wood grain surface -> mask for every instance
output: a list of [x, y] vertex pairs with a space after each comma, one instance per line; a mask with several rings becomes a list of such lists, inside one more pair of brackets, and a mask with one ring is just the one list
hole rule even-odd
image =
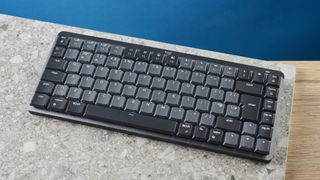
[[285, 64], [295, 65], [297, 69], [295, 91], [293, 105], [293, 110], [290, 129], [289, 142], [288, 157], [286, 169], [286, 179], [291, 180], [301, 179], [305, 180], [312, 179], [320, 179], [320, 61], [298, 61], [288, 62], [279, 62]]

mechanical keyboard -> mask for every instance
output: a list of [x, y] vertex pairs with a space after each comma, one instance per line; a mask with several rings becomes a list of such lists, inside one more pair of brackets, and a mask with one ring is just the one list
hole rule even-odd
[[278, 94], [281, 82], [284, 77], [282, 72], [220, 60], [135, 44], [61, 31], [58, 35], [30, 104], [29, 111], [35, 114], [47, 116], [102, 128], [106, 128], [128, 133], [227, 154], [265, 162], [269, 162], [272, 158], [276, 140], [276, 118]]

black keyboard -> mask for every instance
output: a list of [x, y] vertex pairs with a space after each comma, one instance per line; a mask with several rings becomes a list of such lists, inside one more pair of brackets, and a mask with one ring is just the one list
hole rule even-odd
[[267, 162], [272, 159], [275, 145], [275, 115], [277, 107], [278, 93], [283, 73], [278, 71], [186, 54], [163, 49], [66, 32], [60, 32], [57, 38], [31, 102], [29, 111], [33, 113], [98, 127], [106, 128], [204, 149], [252, 159]]

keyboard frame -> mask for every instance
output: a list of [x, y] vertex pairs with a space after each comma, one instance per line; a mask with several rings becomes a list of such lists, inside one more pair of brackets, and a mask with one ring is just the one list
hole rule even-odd
[[[207, 150], [211, 151], [249, 159], [264, 162], [269, 162], [272, 160], [277, 142], [279, 125], [279, 105], [277, 105], [275, 116], [272, 139], [270, 149], [270, 153], [266, 155], [259, 154], [238, 149], [233, 149], [219, 145], [210, 144], [205, 142], [201, 142], [176, 136], [172, 136], [158, 133], [137, 128], [109, 123], [72, 115], [36, 108], [30, 105], [29, 103], [27, 109], [32, 114], [44, 116], [58, 119], [80, 124], [82, 124], [100, 128], [113, 130], [126, 133], [154, 139], [177, 144], [190, 146], [195, 148]], [[168, 55], [173, 54], [180, 56], [202, 61], [211, 62], [227, 66], [234, 66], [240, 68], [244, 68], [255, 71], [269, 71], [273, 74], [282, 78], [279, 88], [279, 97], [281, 96], [284, 76], [283, 72], [262, 68], [259, 67], [221, 60], [185, 53], [169, 50], [171, 49], [164, 49], [137, 44], [126, 42], [85, 35], [63, 31], [57, 34], [57, 36], [51, 47], [51, 49], [46, 62], [41, 72], [41, 75], [38, 82], [39, 82], [46, 67], [59, 36], [71, 36], [77, 38], [86, 39], [129, 47], [134, 47], [138, 46], [151, 51], [162, 51]], [[118, 110], [128, 114], [128, 116], [136, 115], [135, 113]], [[36, 91], [37, 86], [32, 91], [32, 95], [29, 102], [32, 100], [33, 95]], [[144, 118], [148, 118], [148, 116], [138, 114]], [[280, 98], [277, 98], [277, 104], [279, 103]]]

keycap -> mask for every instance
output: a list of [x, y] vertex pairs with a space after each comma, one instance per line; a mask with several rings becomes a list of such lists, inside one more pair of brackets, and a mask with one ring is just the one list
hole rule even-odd
[[181, 69], [179, 69], [177, 73], [176, 80], [184, 82], [188, 82], [190, 78], [191, 74], [191, 72], [187, 70]]
[[261, 115], [261, 123], [267, 124], [269, 125], [273, 125], [274, 123], [274, 114], [269, 112], [262, 112]]
[[220, 102], [212, 102], [211, 111], [209, 111], [213, 114], [218, 115], [224, 115], [225, 108], [225, 104], [224, 104]]
[[237, 92], [249, 94], [261, 96], [263, 95], [264, 86], [259, 84], [253, 83], [242, 81], [237, 81], [235, 87], [235, 89]]
[[124, 57], [127, 58], [132, 59], [136, 59], [136, 49], [132, 48], [128, 48], [126, 49], [125, 49], [124, 53]]
[[251, 74], [249, 70], [245, 69], [240, 69], [238, 73], [237, 78], [238, 79], [246, 81], [250, 81], [251, 77]]
[[153, 90], [151, 98], [151, 101], [155, 103], [164, 103], [165, 101], [166, 93], [164, 91], [158, 90]]
[[233, 90], [234, 86], [234, 80], [232, 79], [226, 78], [222, 78], [220, 84], [220, 89], [227, 90]]
[[138, 77], [136, 84], [136, 86], [141, 87], [149, 87], [149, 86], [151, 82], [152, 77], [148, 75], [142, 74], [141, 73]]
[[188, 96], [183, 96], [182, 98], [180, 107], [186, 109], [193, 109], [194, 107], [194, 105], [196, 101], [196, 99], [192, 97]]
[[270, 74], [268, 76], [267, 85], [274, 86], [275, 87], [279, 87], [280, 85], [280, 80], [279, 76], [274, 75]]
[[144, 50], [140, 51], [138, 51], [137, 54], [137, 60], [141, 61], [145, 61], [148, 62], [150, 57], [150, 51]]
[[272, 127], [271, 127], [267, 125], [260, 125], [259, 128], [257, 137], [260, 138], [271, 139], [273, 130]]
[[151, 54], [151, 58], [149, 59], [151, 59], [151, 63], [160, 64], [164, 63], [163, 62], [163, 53], [159, 52], [154, 52], [156, 53]]
[[150, 88], [151, 86], [151, 89], [165, 90], [164, 89], [166, 81], [164, 78], [157, 77], [153, 77], [152, 82]]
[[49, 110], [60, 112], [64, 112], [67, 104], [67, 100], [61, 97], [55, 97], [51, 98], [48, 106], [48, 110]]
[[242, 135], [240, 139], [239, 149], [247, 151], [253, 151], [254, 147], [255, 139], [251, 136], [246, 135]]
[[268, 140], [262, 139], [257, 139], [256, 144], [256, 146], [254, 151], [257, 153], [261, 154], [265, 154], [265, 155], [269, 154], [270, 148], [270, 142]]
[[94, 51], [96, 46], [96, 42], [92, 41], [84, 41], [84, 43], [82, 49], [82, 50], [87, 51]]
[[109, 81], [121, 81], [121, 79], [123, 75], [123, 71], [121, 70], [115, 69], [111, 69], [109, 75], [107, 79]]
[[209, 133], [208, 140], [206, 140], [210, 143], [215, 144], [221, 144], [223, 140], [224, 134], [225, 133], [221, 130], [217, 129], [211, 129]]
[[109, 56], [106, 61], [106, 62], [105, 66], [110, 69], [114, 68], [115, 69], [119, 68], [118, 67], [120, 62], [120, 58], [118, 57], [113, 56]]
[[195, 95], [196, 98], [202, 98], [207, 99], [209, 94], [209, 90], [211, 90], [207, 87], [203, 87], [205, 86], [198, 85], [196, 88]]
[[65, 85], [62, 85], [58, 84], [57, 86], [56, 84], [53, 94], [53, 96], [56, 96], [65, 97], [67, 94], [69, 87]]
[[186, 122], [194, 125], [198, 124], [199, 119], [200, 117], [200, 113], [196, 111], [189, 110], [187, 111], [186, 112], [185, 120], [184, 121]]
[[83, 63], [89, 63], [87, 64], [91, 63], [91, 58], [92, 60], [93, 53], [86, 51], [81, 51], [79, 56], [78, 58], [78, 62]]
[[223, 68], [224, 67], [218, 64], [210, 63], [208, 71], [209, 74], [221, 75], [221, 73]]
[[36, 93], [33, 97], [31, 102], [31, 106], [33, 106], [39, 108], [46, 108], [50, 98], [48, 95], [44, 94], [42, 94]]
[[256, 136], [257, 128], [257, 124], [256, 124], [252, 122], [245, 122], [243, 123], [242, 134], [244, 134], [254, 136]]
[[111, 100], [112, 96], [109, 94], [103, 93], [99, 93], [96, 100], [95, 104], [98, 105], [104, 106], [108, 106]]
[[105, 92], [106, 90], [108, 85], [108, 81], [101, 79], [97, 79], [94, 84], [93, 86], [93, 90], [99, 92]]
[[129, 98], [126, 103], [125, 109], [123, 110], [129, 111], [138, 112], [140, 105], [140, 101], [136, 99]]
[[134, 63], [134, 61], [129, 59], [122, 59], [119, 66], [119, 69], [125, 71], [131, 71], [133, 67]]
[[231, 132], [227, 132], [226, 131], [225, 136], [223, 143], [223, 147], [224, 146], [232, 148], [236, 148], [238, 145], [239, 135], [235, 133]]
[[172, 80], [168, 80], [166, 86], [165, 91], [169, 93], [169, 92], [174, 93], [178, 93], [178, 92], [180, 89], [180, 84], [182, 84], [178, 81]]
[[37, 93], [48, 94], [48, 95], [52, 94], [53, 90], [54, 90], [55, 84], [51, 82], [44, 81], [40, 81], [36, 90]]
[[92, 62], [91, 62], [93, 65], [100, 66], [98, 65], [103, 66], [105, 64], [106, 60], [106, 55], [102, 54], [94, 54], [93, 59], [92, 57]]
[[129, 84], [135, 84], [136, 82], [137, 76], [139, 76], [135, 73], [131, 72], [125, 72], [122, 80], [122, 83]]
[[112, 95], [116, 95], [120, 94], [123, 86], [121, 83], [117, 82], [110, 82], [108, 87], [107, 92]]
[[80, 81], [79, 86], [80, 88], [85, 89], [91, 89], [92, 85], [93, 87], [94, 79], [92, 77], [84, 76], [83, 76]]
[[169, 115], [170, 107], [167, 105], [162, 104], [158, 104], [157, 106], [156, 104], [156, 107], [154, 115], [156, 117], [163, 118], [167, 119]]
[[196, 103], [195, 110], [199, 112], [206, 113], [204, 112], [209, 112], [210, 105], [210, 101], [203, 99], [198, 99]]
[[180, 98], [181, 96], [177, 94], [173, 93], [168, 93], [167, 96], [165, 104], [172, 106], [178, 106], [180, 101]]
[[59, 71], [54, 70], [46, 69], [43, 74], [42, 76], [42, 80], [46, 81], [50, 81], [56, 83], [61, 83], [61, 85], [64, 81], [66, 77], [66, 73]]
[[77, 49], [81, 49], [82, 43], [83, 45], [83, 40], [78, 38], [71, 38], [69, 45], [69, 48]]
[[164, 63], [164, 65], [176, 67], [179, 65], [179, 61], [177, 60], [177, 56], [173, 55], [168, 55], [170, 56], [165, 56], [163, 61]]
[[127, 85], [124, 85], [122, 92], [122, 94], [121, 95], [126, 97], [129, 98], [129, 97], [134, 98], [136, 94], [137, 88], [136, 86], [125, 84]]
[[155, 104], [151, 102], [145, 101], [144, 100], [141, 104], [140, 110], [139, 113], [147, 115], [153, 115], [155, 107]]
[[92, 76], [95, 70], [95, 66], [90, 64], [83, 64], [81, 69], [80, 71], [80, 75], [83, 76]]
[[252, 81], [256, 83], [259, 83], [264, 84], [264, 83], [266, 80], [266, 75], [264, 73], [260, 72], [254, 72], [253, 75]]
[[262, 99], [259, 97], [248, 95], [242, 94], [244, 95], [241, 95], [240, 103], [242, 106], [242, 110], [241, 119], [246, 120], [255, 121], [253, 122], [257, 122], [259, 121], [259, 117], [261, 105]]
[[[64, 59], [72, 61], [76, 61], [78, 57], [79, 53], [79, 50], [75, 49], [67, 49], [64, 56]], [[58, 57], [63, 57], [61, 56], [55, 56]]]
[[68, 73], [78, 73], [79, 72], [81, 67], [81, 63], [77, 62], [70, 61], [68, 64], [66, 71]]
[[81, 102], [71, 101], [69, 101], [69, 102], [66, 109], [66, 113], [73, 115], [82, 115], [83, 112], [85, 108], [85, 104]]
[[191, 77], [191, 81], [190, 82], [196, 85], [202, 85], [204, 83], [205, 75], [205, 74], [197, 72], [193, 72]]
[[76, 74], [68, 74], [66, 80], [65, 79], [65, 84], [68, 86], [78, 86], [78, 84], [80, 80], [81, 76], [80, 76]]
[[110, 51], [109, 50], [109, 55], [114, 56], [116, 56], [121, 57], [123, 53], [123, 52], [125, 49], [126, 48], [122, 46], [112, 45]]
[[273, 112], [277, 111], [276, 110], [277, 105], [276, 101], [269, 99], [264, 99], [263, 108], [263, 110]]
[[239, 93], [228, 91], [227, 91], [225, 95], [225, 98], [224, 103], [231, 104], [238, 104], [239, 98], [240, 97]]
[[206, 127], [200, 126], [195, 126], [194, 128], [194, 132], [192, 138], [193, 139], [197, 140], [198, 141], [205, 141], [207, 140], [208, 130]]
[[47, 68], [51, 69], [56, 70], [64, 71], [66, 69], [68, 62], [68, 61], [61, 59], [52, 57], [52, 58], [49, 59], [47, 66]]
[[227, 105], [225, 116], [229, 117], [238, 118], [240, 117], [240, 107], [236, 105]]
[[219, 85], [220, 79], [218, 76], [211, 75], [207, 75], [206, 81], [205, 82], [205, 86], [207, 86], [211, 88], [216, 87], [220, 86]]
[[198, 71], [204, 73], [206, 73], [207, 69], [207, 63], [203, 61], [197, 60], [199, 61], [196, 61], [194, 66], [193, 71]]
[[139, 128], [164, 134], [172, 135], [176, 133], [177, 125], [178, 127], [177, 122], [166, 120], [160, 118], [152, 117], [147, 118], [143, 118], [139, 115], [135, 115], [133, 116], [123, 113], [118, 113], [122, 111], [117, 110], [89, 104], [86, 108], [85, 111], [84, 116], [87, 118], [96, 119], [102, 121], [128, 126]]
[[223, 101], [225, 92], [223, 90], [212, 88], [214, 89], [211, 89], [209, 100], [214, 101]]
[[182, 122], [184, 117], [185, 111], [184, 109], [176, 107], [172, 107], [171, 110], [170, 114], [169, 119], [172, 120], [180, 122]]
[[108, 53], [110, 49], [111, 45], [107, 43], [98, 43], [96, 49], [96, 53], [108, 54]]
[[68, 37], [64, 36], [59, 36], [56, 42], [57, 45], [62, 46], [67, 46], [69, 42], [70, 39]]
[[277, 99], [278, 95], [278, 89], [276, 88], [267, 86], [265, 92], [265, 96], [266, 98]]
[[162, 66], [158, 64], [150, 64], [148, 69], [147, 74], [151, 76], [160, 76], [162, 71]]
[[179, 126], [177, 134], [177, 136], [185, 138], [191, 138], [192, 134], [193, 126], [191, 124], [187, 123], [180, 123]]
[[96, 95], [97, 97], [97, 92], [88, 90], [85, 90], [83, 93], [81, 101], [85, 103], [93, 103], [91, 104], [95, 103]]
[[175, 77], [177, 69], [172, 67], [166, 66], [164, 66], [161, 77], [162, 77], [166, 79], [175, 79]]
[[133, 72], [140, 74], [140, 73], [143, 74], [141, 73], [146, 73], [148, 66], [148, 64], [146, 62], [136, 61], [133, 69]]
[[57, 47], [54, 48], [52, 54], [52, 56], [59, 58], [62, 58], [64, 56], [66, 49], [62, 47], [57, 46]]
[[221, 76], [226, 77], [235, 78], [237, 74], [237, 68], [228, 66], [229, 67], [225, 67], [223, 73], [223, 75]]
[[209, 128], [213, 127], [213, 126], [215, 123], [215, 119], [216, 117], [214, 115], [206, 113], [203, 113], [201, 116], [200, 123], [199, 123], [201, 126], [205, 126]]
[[228, 131], [238, 132], [239, 133], [241, 129], [242, 124], [241, 121], [228, 117], [223, 117], [219, 116], [218, 118], [217, 116], [215, 128], [222, 129]]
[[125, 97], [119, 96], [115, 95], [117, 96], [113, 96], [110, 103], [110, 107], [116, 109], [123, 109], [125, 104], [125, 100], [126, 101]]
[[136, 95], [136, 98], [140, 100], [149, 100], [151, 95], [151, 91], [152, 93], [151, 89], [144, 87], [140, 87], [140, 89], [139, 87]]
[[188, 95], [193, 96], [194, 91], [195, 89], [195, 85], [188, 83], [182, 83], [180, 90], [180, 94], [183, 95]]
[[80, 100], [83, 90], [81, 88], [71, 87], [69, 90], [68, 94], [67, 95], [67, 99], [70, 100]]
[[180, 64], [179, 68], [186, 69], [187, 69], [191, 70], [193, 67], [193, 60], [188, 58], [182, 57], [178, 57], [178, 59], [180, 63]]

